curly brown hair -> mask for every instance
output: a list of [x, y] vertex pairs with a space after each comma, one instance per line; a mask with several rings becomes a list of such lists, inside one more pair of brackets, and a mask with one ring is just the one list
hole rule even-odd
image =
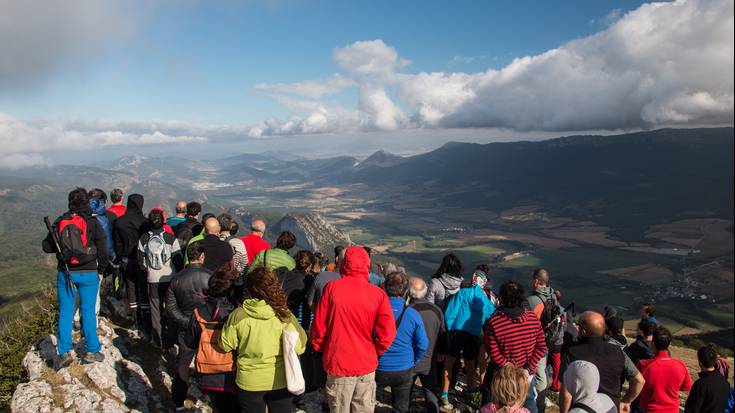
[[287, 298], [275, 273], [266, 267], [258, 267], [247, 275], [245, 285], [246, 288], [252, 298], [261, 299], [271, 306], [278, 317], [281, 321], [285, 322], [291, 318], [291, 314], [287, 304]]

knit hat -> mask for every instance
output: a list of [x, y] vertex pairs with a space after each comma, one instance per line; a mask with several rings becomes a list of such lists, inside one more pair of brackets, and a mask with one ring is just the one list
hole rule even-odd
[[221, 240], [216, 235], [207, 235], [201, 242], [205, 255], [204, 267], [212, 271], [215, 271], [225, 264], [232, 260], [234, 255], [233, 250], [229, 243]]

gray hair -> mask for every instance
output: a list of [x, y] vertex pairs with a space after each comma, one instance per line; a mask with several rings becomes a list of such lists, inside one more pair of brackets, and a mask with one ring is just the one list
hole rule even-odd
[[411, 299], [421, 299], [425, 298], [428, 292], [428, 288], [424, 280], [416, 277], [411, 277], [409, 284], [409, 295]]

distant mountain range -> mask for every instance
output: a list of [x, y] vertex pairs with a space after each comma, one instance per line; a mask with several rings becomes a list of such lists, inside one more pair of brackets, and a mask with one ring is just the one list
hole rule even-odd
[[403, 157], [380, 151], [362, 160], [347, 155], [323, 159], [301, 159], [281, 153], [243, 154], [215, 161], [193, 160], [171, 157], [128, 156], [106, 166], [62, 166], [14, 171], [4, 182], [12, 180], [35, 184], [46, 184], [62, 193], [77, 184], [108, 189], [119, 186], [128, 191], [140, 191], [151, 197], [151, 203], [171, 203], [177, 199], [216, 200], [222, 193], [236, 193], [255, 188], [266, 189], [275, 185], [347, 186], [359, 184], [371, 191], [395, 191], [424, 200], [430, 205], [465, 207], [472, 206], [497, 211], [520, 205], [538, 205], [564, 215], [581, 217], [614, 227], [647, 225], [695, 216], [733, 219], [733, 127], [700, 129], [665, 129], [614, 136], [575, 136], [532, 142], [476, 144], [452, 142], [425, 154]]

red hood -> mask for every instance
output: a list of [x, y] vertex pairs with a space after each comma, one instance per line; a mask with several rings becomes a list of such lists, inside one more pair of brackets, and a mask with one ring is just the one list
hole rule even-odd
[[346, 249], [340, 270], [340, 274], [344, 277], [355, 277], [369, 281], [369, 276], [370, 259], [364, 248], [356, 246], [353, 246]]
[[166, 222], [166, 218], [165, 213], [163, 208], [159, 206], [155, 206], [150, 210], [153, 211], [160, 211], [163, 215], [163, 219], [164, 225]]

